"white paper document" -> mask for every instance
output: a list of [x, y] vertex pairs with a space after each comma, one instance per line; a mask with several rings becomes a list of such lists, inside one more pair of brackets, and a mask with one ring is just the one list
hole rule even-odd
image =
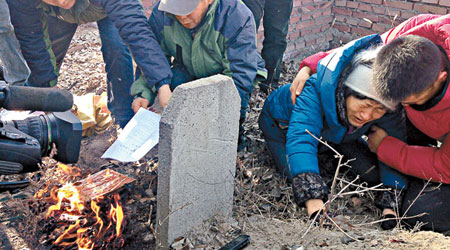
[[127, 124], [118, 138], [107, 150], [103, 155], [102, 158], [114, 159], [123, 162], [130, 162], [139, 160], [159, 142], [159, 130], [160, 116], [154, 112], [141, 108]]

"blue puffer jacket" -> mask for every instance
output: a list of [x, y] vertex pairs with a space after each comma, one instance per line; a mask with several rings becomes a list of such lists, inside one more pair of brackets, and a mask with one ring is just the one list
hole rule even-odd
[[[366, 124], [362, 127], [349, 134], [347, 128], [338, 122], [335, 93], [340, 75], [345, 66], [349, 64], [353, 56], [358, 50], [367, 48], [371, 45], [381, 43], [380, 35], [372, 35], [354, 41], [335, 51], [319, 62], [317, 73], [309, 78], [301, 94], [296, 100], [295, 106], [291, 103], [289, 85], [282, 86], [271, 94], [266, 101], [269, 105], [268, 110], [272, 117], [282, 125], [288, 126], [286, 149], [288, 156], [290, 169], [292, 176], [307, 172], [319, 173], [317, 153], [318, 141], [306, 132], [306, 129], [319, 138], [338, 144], [352, 140], [359, 140], [362, 135], [367, 133], [371, 125], [377, 125], [396, 137], [403, 140], [406, 136], [405, 132], [404, 117], [400, 112], [389, 113], [379, 119]], [[382, 180], [387, 185], [395, 185], [395, 180]]]
[[[90, 0], [90, 3], [103, 10], [113, 23], [118, 30], [123, 40], [129, 47], [137, 64], [141, 69], [149, 84], [154, 85], [161, 82], [168, 83], [172, 76], [168, 63], [148, 24], [147, 20], [139, 0]], [[7, 0], [9, 6], [12, 22], [24, 56], [31, 71], [29, 81], [32, 85], [46, 87], [51, 82], [57, 79], [56, 72], [51, 60], [51, 55], [47, 49], [43, 25], [45, 23], [44, 14], [40, 6], [42, 0]]]

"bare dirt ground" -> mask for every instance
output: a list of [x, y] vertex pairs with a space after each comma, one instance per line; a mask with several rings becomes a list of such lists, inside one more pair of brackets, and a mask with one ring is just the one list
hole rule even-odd
[[[337, 226], [326, 228], [311, 226], [305, 211], [295, 206], [289, 184], [272, 168], [273, 164], [267, 151], [256, 121], [266, 96], [256, 89], [252, 98], [247, 121], [245, 125], [249, 145], [246, 151], [238, 153], [233, 220], [225, 221], [219, 217], [210, 220], [200, 227], [193, 229], [192, 233], [174, 243], [172, 247], [176, 249], [218, 249], [238, 235], [247, 234], [251, 236], [251, 242], [247, 249], [450, 249], [450, 237], [431, 232], [420, 232], [408, 231], [400, 227], [390, 231], [382, 231], [374, 221], [378, 220], [379, 213], [373, 204], [373, 196], [371, 192], [362, 192], [355, 196], [345, 196], [334, 201], [330, 209]], [[153, 149], [146, 157], [138, 162], [125, 164], [99, 158], [112, 143], [117, 136], [117, 127], [111, 126], [107, 131], [83, 139], [79, 161], [77, 165], [81, 170], [81, 176], [85, 176], [109, 168], [136, 179], [135, 183], [127, 184], [119, 193], [124, 207], [125, 221], [123, 228], [123, 245], [113, 242], [97, 242], [94, 249], [155, 249], [156, 209], [157, 157], [157, 148]], [[49, 206], [44, 199], [37, 199], [32, 196], [47, 185], [58, 186], [58, 181], [65, 176], [57, 169], [56, 162], [47, 158], [40, 172], [17, 176], [0, 176], [0, 181], [27, 178], [32, 180], [32, 186], [11, 194], [0, 193], [0, 249], [78, 249], [75, 244], [64, 247], [58, 247], [53, 244], [58, 234], [44, 215]], [[59, 80], [59, 86], [79, 95], [94, 92], [99, 95], [106, 90], [104, 66], [100, 50], [100, 42], [95, 25], [80, 26], [74, 38], [64, 62]], [[282, 75], [285, 83], [291, 81], [296, 71], [296, 63], [288, 62]], [[347, 183], [340, 181], [337, 186], [337, 191], [342, 190]], [[81, 177], [71, 176], [71, 181], [77, 181]]]

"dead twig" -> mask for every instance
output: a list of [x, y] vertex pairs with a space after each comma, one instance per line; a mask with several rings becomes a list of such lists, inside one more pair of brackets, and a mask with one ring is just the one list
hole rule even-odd
[[358, 239], [351, 236], [342, 229], [330, 216], [326, 215], [325, 215], [329, 221], [330, 220], [344, 235], [345, 235], [349, 238], [355, 241], [359, 241], [357, 242], [361, 241], [359, 240]]
[[[374, 221], [370, 222], [355, 224], [352, 225], [354, 226], [360, 226], [371, 225], [379, 223], [385, 221], [394, 220], [398, 219], [397, 217], [395, 218], [387, 218]], [[402, 219], [409, 219], [423, 216], [429, 214], [425, 212], [412, 216], [402, 217]]]

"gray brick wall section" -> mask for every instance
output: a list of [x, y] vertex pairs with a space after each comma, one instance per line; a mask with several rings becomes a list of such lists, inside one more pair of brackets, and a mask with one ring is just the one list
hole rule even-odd
[[[424, 13], [441, 14], [450, 14], [450, 0], [334, 0], [330, 1], [320, 0], [294, 0], [294, 7], [291, 16], [288, 37], [287, 35], [288, 45], [285, 54], [285, 59], [288, 60], [292, 59], [296, 60], [301, 59], [311, 54], [321, 50], [326, 50], [361, 36], [374, 33], [383, 33], [392, 27], [413, 16]], [[158, 0], [143, 0], [144, 9], [149, 16], [152, 7]], [[261, 48], [264, 35], [262, 25], [261, 26], [258, 32], [258, 47]]]

